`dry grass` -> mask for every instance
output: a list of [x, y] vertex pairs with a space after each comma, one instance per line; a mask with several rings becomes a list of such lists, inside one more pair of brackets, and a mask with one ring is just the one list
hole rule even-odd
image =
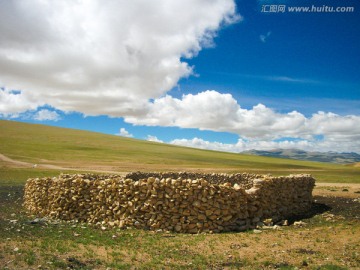
[[[139, 170], [144, 171], [194, 171], [217, 172], [246, 172], [279, 175], [284, 175], [292, 173], [310, 173], [320, 182], [336, 182], [359, 183], [360, 167], [314, 162], [255, 156], [204, 150], [138, 140], [127, 138], [84, 131], [0, 120], [0, 153], [16, 162], [0, 158], [0, 180], [7, 180], [14, 175], [18, 175], [18, 180], [24, 180], [32, 175], [34, 171], [56, 175], [60, 171], [81, 171], [126, 172]], [[38, 164], [37, 170], [31, 170], [33, 164]], [[23, 174], [19, 173], [22, 168]]]
[[[0, 121], [0, 153], [16, 161], [25, 162], [28, 166], [18, 166], [8, 161], [0, 161], [0, 269], [261, 269], [360, 269], [360, 187], [353, 183], [359, 183], [360, 167], [347, 166], [251, 156], [177, 147], [94, 133], [4, 121]], [[61, 172], [91, 171], [101, 171], [126, 172], [137, 170], [156, 171], [165, 170], [181, 170], [215, 172], [247, 172], [271, 173], [275, 175], [294, 173], [310, 173], [322, 182], [334, 182], [330, 186], [320, 185], [315, 188], [316, 202], [310, 214], [295, 219], [306, 222], [304, 227], [285, 226], [278, 230], [262, 230], [261, 234], [253, 231], [237, 233], [186, 235], [188, 234], [157, 233], [139, 230], [100, 229], [83, 224], [53, 223], [30, 224], [35, 217], [29, 217], [22, 208], [23, 185], [28, 177], [56, 176]], [[37, 167], [32, 168], [33, 163], [57, 166], [62, 168]]]
[[[292, 220], [301, 219], [306, 223], [303, 227], [284, 226], [279, 230], [268, 229], [258, 233], [251, 231], [239, 233], [207, 234], [192, 235], [138, 230], [100, 229], [82, 224], [70, 223], [59, 223], [29, 224], [34, 217], [28, 217], [24, 212], [22, 206], [22, 187], [3, 187], [0, 194], [0, 229], [2, 233], [0, 237], [0, 269], [195, 269], [337, 269], [358, 269], [360, 265], [360, 202], [356, 199], [360, 190], [357, 186], [347, 191], [338, 186], [334, 192], [334, 187], [317, 187], [315, 192], [317, 202], [308, 216], [299, 217]], [[331, 197], [327, 192], [333, 192]]]

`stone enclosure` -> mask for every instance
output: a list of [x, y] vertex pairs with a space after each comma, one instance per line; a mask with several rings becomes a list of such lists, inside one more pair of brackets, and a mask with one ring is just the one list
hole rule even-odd
[[271, 219], [275, 222], [291, 216], [306, 212], [312, 205], [312, 191], [316, 180], [309, 175], [301, 174], [278, 177], [245, 173], [227, 174], [179, 173], [174, 172], [162, 173], [151, 173], [133, 172], [125, 176], [113, 175], [79, 174], [70, 175], [62, 174], [53, 178], [36, 178], [28, 179], [25, 186], [24, 205], [29, 212], [38, 216], [64, 220], [72, 220], [109, 227], [131, 227], [154, 230], [162, 230], [188, 233], [234, 231], [242, 231], [254, 227], [260, 222], [266, 219]]

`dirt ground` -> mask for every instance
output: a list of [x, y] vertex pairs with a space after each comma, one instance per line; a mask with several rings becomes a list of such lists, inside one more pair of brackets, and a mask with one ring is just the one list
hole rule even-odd
[[148, 232], [140, 230], [110, 230], [102, 231], [98, 229], [84, 228], [87, 226], [70, 224], [58, 225], [29, 225], [28, 221], [30, 217], [26, 216], [21, 205], [23, 193], [22, 187], [2, 187], [0, 191], [0, 269], [151, 269], [345, 269], [360, 269], [360, 184], [317, 184], [314, 190], [314, 203], [312, 209], [306, 214], [290, 218], [287, 226], [248, 232], [198, 235]]
[[27, 162], [20, 161], [12, 159], [0, 153], [0, 162], [3, 162], [4, 165], [13, 168], [29, 168], [48, 169], [52, 170], [71, 171], [82, 171], [86, 172], [107, 173], [115, 173], [126, 174], [122, 172], [118, 172], [116, 167], [112, 166], [96, 165], [97, 166], [86, 164], [76, 164], [76, 166], [70, 166], [62, 164], [57, 165], [49, 164], [49, 160], [41, 160], [41, 163], [34, 164]]
[[360, 196], [360, 183], [316, 183], [316, 185], [314, 189], [313, 194], [315, 196], [317, 195], [325, 197], [334, 197], [355, 198], [359, 198]]

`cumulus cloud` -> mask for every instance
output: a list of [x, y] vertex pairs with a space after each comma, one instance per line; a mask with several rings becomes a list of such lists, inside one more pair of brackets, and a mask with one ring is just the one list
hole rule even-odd
[[230, 94], [222, 94], [215, 91], [207, 91], [192, 95], [194, 94], [183, 95], [182, 99], [174, 98], [168, 95], [161, 98], [155, 99], [153, 103], [149, 105], [149, 109], [146, 115], [142, 116], [141, 118], [133, 117], [126, 117], [125, 121], [135, 124], [146, 125], [173, 126], [192, 128], [208, 129], [213, 130], [214, 125], [216, 125], [216, 130], [221, 131], [225, 126], [229, 126], [233, 120], [231, 116], [239, 110], [239, 106]]
[[156, 142], [161, 143], [163, 143], [163, 141], [159, 139], [155, 136], [152, 135], [148, 135], [146, 139], [148, 141]]
[[188, 147], [204, 149], [209, 150], [238, 153], [249, 150], [262, 150], [285, 149], [299, 149], [307, 151], [313, 151], [326, 152], [330, 151], [337, 152], [355, 152], [360, 149], [360, 145], [359, 141], [354, 141], [354, 142], [347, 140], [341, 142], [333, 137], [325, 137], [324, 139], [319, 141], [315, 139], [305, 140], [307, 139], [294, 140], [286, 139], [277, 141], [271, 140], [247, 140], [239, 139], [236, 143], [230, 144], [225, 143], [208, 141], [200, 138], [186, 139], [176, 139], [169, 142], [171, 144]]
[[33, 119], [40, 121], [44, 121], [48, 120], [53, 121], [59, 121], [61, 118], [59, 114], [55, 111], [51, 111], [47, 109], [43, 109], [39, 111], [34, 114]]
[[202, 149], [218, 151], [229, 152], [242, 152], [244, 148], [244, 144], [240, 139], [239, 142], [235, 144], [229, 144], [218, 142], [212, 142], [204, 140], [201, 138], [194, 137], [196, 138], [190, 139], [176, 139], [169, 142], [171, 144], [188, 147], [198, 148]]
[[[36, 110], [38, 107], [43, 105], [43, 103], [38, 101], [27, 94], [26, 93], [22, 94], [21, 91], [16, 91], [10, 90], [4, 87], [0, 89], [0, 116], [9, 117], [16, 116], [27, 111], [32, 110]], [[1, 75], [0, 78], [1, 81]]]
[[[284, 147], [289, 148], [302, 148], [321, 147], [325, 150], [338, 149], [342, 151], [360, 151], [360, 127], [360, 116], [350, 115], [342, 116], [332, 113], [318, 112], [308, 117], [296, 111], [285, 113], [279, 113], [261, 103], [250, 109], [243, 109], [230, 94], [223, 94], [213, 90], [194, 94], [183, 95], [181, 99], [174, 98], [168, 95], [154, 100], [149, 107], [147, 114], [141, 117], [126, 117], [124, 121], [137, 125], [160, 126], [176, 126], [184, 128], [198, 128], [204, 130], [220, 131], [234, 133], [251, 142], [250, 146], [259, 149]], [[197, 144], [200, 148], [213, 149], [223, 149], [230, 148], [234, 146], [207, 144], [195, 138], [192, 142], [179, 140], [173, 143], [184, 145], [189, 144]], [[325, 140], [321, 142], [314, 140], [319, 135], [325, 136]], [[288, 140], [275, 141], [284, 138], [293, 138]]]
[[236, 143], [231, 144], [227, 143], [216, 142], [207, 141], [196, 137], [192, 139], [176, 139], [171, 141], [170, 144], [203, 149], [227, 152], [232, 152], [239, 153], [248, 150], [268, 150], [281, 148], [282, 149], [295, 149], [293, 148], [308, 150], [315, 145], [311, 142], [306, 140], [298, 140], [294, 141], [290, 140], [277, 141], [255, 140], [245, 140], [240, 138]]
[[[189, 139], [182, 138], [171, 140], [169, 144], [187, 147], [196, 148], [208, 150], [239, 153], [248, 150], [270, 150], [279, 148], [284, 149], [294, 149], [294, 148], [306, 150], [314, 150], [315, 143], [310, 141], [302, 140], [293, 141], [289, 140], [277, 141], [244, 140], [240, 138], [236, 143], [225, 143], [214, 141], [208, 141], [197, 137], [193, 137], [195, 138]], [[163, 141], [154, 136], [148, 135], [147, 140], [150, 141], [160, 142], [163, 143]]]
[[[323, 135], [322, 148], [341, 147], [359, 152], [360, 117], [352, 115], [344, 116], [322, 112], [307, 117], [299, 112], [279, 113], [261, 103], [250, 109], [245, 109], [229, 94], [210, 91], [185, 95], [180, 99], [165, 94], [183, 78], [193, 74], [193, 68], [183, 59], [195, 57], [203, 47], [213, 46], [213, 39], [223, 25], [235, 23], [241, 19], [236, 13], [234, 0], [215, 0], [211, 1], [195, 0], [170, 1], [164, 0], [102, 1], [98, 0], [80, 1], [65, 0], [61, 1], [40, 0], [16, 1], [1, 1], [0, 17], [0, 116], [11, 117], [47, 106], [66, 112], [80, 112], [86, 115], [105, 115], [124, 118], [126, 122], [137, 125], [160, 126], [173, 126], [235, 133], [246, 140], [267, 147], [265, 142], [272, 143], [283, 137], [295, 138], [305, 142], [312, 142], [315, 135]], [[269, 79], [284, 81], [297, 81], [287, 77], [273, 77]], [[50, 111], [39, 113], [38, 119], [49, 118]], [[271, 33], [264, 34], [264, 42]]]
[[118, 135], [117, 133], [116, 135], [124, 137], [132, 137], [134, 136], [130, 133], [124, 128], [120, 128]]
[[30, 0], [28, 1], [2, 1], [0, 11], [0, 87], [21, 90], [16, 94], [4, 90], [0, 92], [0, 113], [7, 114], [23, 112], [46, 104], [63, 111], [75, 111], [90, 115], [109, 115], [113, 116], [140, 115], [146, 111], [148, 99], [160, 97], [176, 85], [179, 79], [192, 74], [192, 67], [181, 59], [194, 57], [203, 47], [212, 45], [213, 38], [222, 25], [233, 23], [241, 18], [235, 12], [235, 3], [231, 0], [204, 1], [200, 0], [169, 1], [165, 0], [102, 1], [98, 0], [80, 1], [66, 0], [62, 1]]
[[308, 118], [302, 114], [296, 111], [285, 113], [279, 113], [268, 107], [262, 104], [258, 104], [251, 109], [243, 109], [233, 97], [229, 94], [223, 94], [213, 90], [194, 94], [183, 95], [181, 99], [174, 98], [168, 95], [159, 99], [155, 99], [146, 115], [140, 118], [134, 117], [128, 117], [124, 120], [137, 125], [162, 126], [176, 126], [186, 128], [198, 128], [204, 130], [221, 131], [235, 133], [245, 138], [270, 139], [276, 139], [284, 137], [303, 138], [308, 138], [314, 135], [322, 135], [353, 136], [357, 137], [360, 132], [360, 117], [352, 115], [346, 116], [342, 116], [331, 113], [319, 112], [314, 114]]

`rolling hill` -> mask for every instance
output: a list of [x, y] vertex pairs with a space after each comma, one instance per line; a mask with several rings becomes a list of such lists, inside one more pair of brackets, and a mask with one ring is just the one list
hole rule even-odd
[[[123, 172], [140, 170], [145, 171], [183, 170], [217, 172], [242, 172], [269, 173], [276, 175], [294, 173], [310, 173], [315, 176], [319, 176], [322, 181], [334, 181], [340, 177], [345, 181], [358, 181], [357, 178], [360, 174], [360, 168], [341, 165], [267, 157], [214, 151], [190, 148], [129, 138], [86, 131], [11, 121], [0, 120], [0, 154], [14, 160], [31, 164], [39, 164], [50, 165], [75, 170]], [[1, 160], [0, 165], [1, 171], [12, 170], [14, 164]], [[34, 169], [30, 173], [35, 174]]]

